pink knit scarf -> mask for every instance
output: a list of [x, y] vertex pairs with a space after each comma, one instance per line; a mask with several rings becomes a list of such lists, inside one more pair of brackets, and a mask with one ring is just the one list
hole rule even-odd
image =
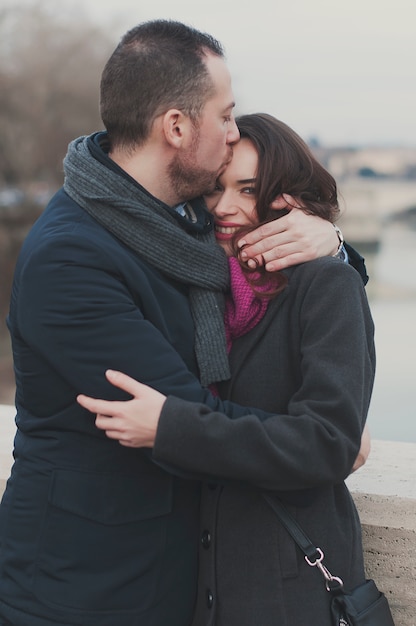
[[237, 338], [249, 332], [263, 317], [267, 309], [269, 300], [264, 298], [260, 298], [256, 296], [248, 283], [239, 263], [235, 257], [229, 257], [229, 262], [231, 289], [231, 292], [226, 301], [225, 315], [224, 319], [227, 345], [227, 351], [230, 352], [232, 346], [232, 342]]
[[[228, 354], [230, 351], [234, 340], [250, 331], [263, 317], [267, 309], [269, 300], [264, 298], [260, 298], [255, 295], [246, 278], [242, 270], [240, 265], [235, 257], [229, 257], [230, 285], [230, 293], [226, 300], [224, 319], [227, 349]], [[218, 391], [215, 384], [210, 384], [209, 388], [214, 396], [218, 396]], [[263, 288], [267, 290], [267, 285]]]

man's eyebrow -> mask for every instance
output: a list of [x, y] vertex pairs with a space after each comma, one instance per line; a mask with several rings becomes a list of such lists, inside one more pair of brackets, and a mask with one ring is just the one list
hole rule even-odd
[[224, 112], [227, 112], [232, 110], [236, 105], [236, 103], [235, 102], [231, 102], [228, 106], [224, 108]]

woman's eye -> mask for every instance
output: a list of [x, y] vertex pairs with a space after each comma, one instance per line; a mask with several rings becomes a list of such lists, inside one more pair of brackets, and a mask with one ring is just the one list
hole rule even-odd
[[211, 192], [204, 194], [206, 197], [211, 197], [217, 195], [217, 194], [222, 192], [222, 188], [218, 185], [216, 185], [214, 189]]
[[241, 190], [242, 192], [243, 193], [249, 195], [254, 195], [255, 193], [255, 188], [253, 187], [245, 187]]

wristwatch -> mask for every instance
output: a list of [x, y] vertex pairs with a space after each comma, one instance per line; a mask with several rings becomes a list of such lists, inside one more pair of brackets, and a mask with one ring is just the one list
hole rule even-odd
[[333, 226], [335, 230], [338, 237], [339, 243], [338, 249], [337, 250], [332, 256], [339, 259], [343, 260], [345, 259], [344, 238], [342, 232], [339, 227], [335, 224], [333, 224]]

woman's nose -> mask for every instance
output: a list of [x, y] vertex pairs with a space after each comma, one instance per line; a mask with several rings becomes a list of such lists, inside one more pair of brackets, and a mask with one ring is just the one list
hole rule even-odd
[[212, 211], [214, 215], [218, 218], [223, 218], [235, 214], [236, 210], [234, 205], [228, 193], [224, 192], [219, 199], [216, 205]]

